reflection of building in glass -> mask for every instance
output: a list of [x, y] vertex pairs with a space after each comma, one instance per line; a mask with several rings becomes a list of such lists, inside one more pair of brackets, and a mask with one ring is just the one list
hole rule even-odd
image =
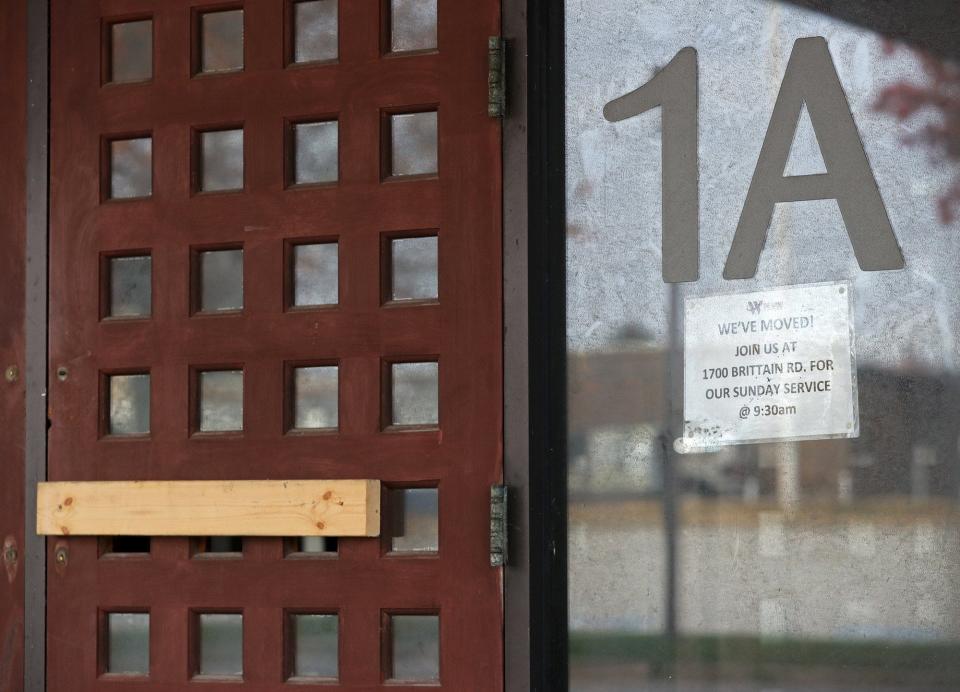
[[[879, 496], [908, 496], [918, 499], [960, 497], [959, 431], [944, 412], [960, 410], [960, 376], [921, 371], [892, 371], [861, 367], [858, 372], [861, 431], [858, 439], [732, 446], [706, 454], [685, 455], [678, 459], [680, 491], [704, 496], [730, 496], [751, 500], [796, 492], [802, 500], [824, 502]], [[572, 495], [652, 495], [661, 492], [664, 447], [673, 443], [665, 436], [666, 404], [665, 387], [666, 355], [658, 350], [644, 349], [572, 355], [569, 364], [570, 407], [569, 412], [570, 487]], [[795, 462], [795, 480], [778, 478], [783, 473]], [[796, 489], [784, 489], [784, 482], [796, 483]], [[794, 450], [786, 456], [784, 447]]]

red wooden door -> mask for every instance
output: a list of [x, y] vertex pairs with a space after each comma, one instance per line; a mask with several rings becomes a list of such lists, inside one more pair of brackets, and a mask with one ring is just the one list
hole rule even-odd
[[385, 482], [383, 535], [380, 539], [304, 540], [278, 538], [62, 537], [48, 540], [48, 689], [185, 689], [196, 680], [240, 682], [251, 690], [278, 690], [290, 679], [354, 690], [433, 684], [455, 691], [502, 689], [500, 573], [488, 565], [489, 487], [502, 476], [500, 124], [486, 115], [486, 38], [499, 32], [499, 1], [417, 0], [250, 0], [205, 4], [183, 0], [73, 0], [51, 4], [51, 143], [49, 479], [74, 480], [371, 478]]

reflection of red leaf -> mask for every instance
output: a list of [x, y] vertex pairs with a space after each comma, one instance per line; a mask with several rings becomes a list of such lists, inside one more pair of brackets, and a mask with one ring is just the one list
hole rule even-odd
[[[903, 142], [909, 146], [924, 146], [944, 159], [955, 162], [960, 161], [960, 68], [953, 63], [925, 52], [916, 50], [926, 76], [926, 84], [899, 82], [882, 89], [873, 106], [876, 111], [889, 113], [902, 122], [921, 112], [932, 111], [940, 116], [940, 121], [928, 124], [903, 137]], [[938, 200], [938, 211], [942, 223], [947, 224], [954, 220], [956, 207], [960, 207], [960, 174], [955, 173], [954, 181]], [[889, 55], [895, 51], [891, 41], [885, 41], [883, 51]]]

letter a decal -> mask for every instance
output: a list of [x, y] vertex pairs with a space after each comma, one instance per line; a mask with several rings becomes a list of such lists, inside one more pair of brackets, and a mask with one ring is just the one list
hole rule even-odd
[[[904, 268], [904, 258], [892, 228], [875, 179], [871, 170], [846, 97], [832, 61], [825, 38], [815, 37], [797, 39], [789, 60], [724, 271], [725, 279], [745, 279], [755, 276], [776, 203], [826, 199], [836, 199], [857, 260], [862, 270], [892, 270]], [[807, 108], [827, 171], [822, 174], [791, 176], [783, 175], [804, 103]]]

